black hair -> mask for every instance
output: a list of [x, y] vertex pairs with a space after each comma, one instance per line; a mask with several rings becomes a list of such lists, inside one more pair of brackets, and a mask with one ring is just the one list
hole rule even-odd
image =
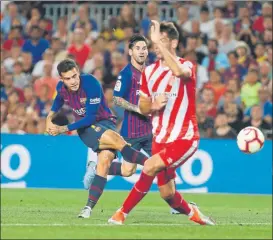
[[140, 41], [144, 41], [146, 44], [147, 45], [148, 45], [148, 41], [144, 36], [137, 34], [135, 35], [134, 35], [130, 38], [129, 43], [129, 49], [132, 49], [135, 44], [136, 43]]
[[212, 41], [216, 44], [217, 48], [219, 44], [217, 39], [213, 38], [207, 40], [210, 41]]
[[75, 61], [71, 59], [66, 59], [62, 61], [57, 65], [58, 74], [61, 76], [62, 76], [61, 74], [69, 71], [73, 69], [74, 68], [78, 69], [78, 67]]
[[175, 40], [179, 40], [179, 33], [177, 29], [173, 23], [171, 22], [162, 22], [160, 25], [160, 31], [161, 33], [164, 32], [167, 34], [168, 38], [170, 38], [172, 40], [177, 39]]
[[232, 51], [228, 53], [228, 58], [230, 55], [234, 55], [237, 60], [239, 57], [238, 53], [236, 51]]
[[209, 8], [205, 5], [203, 5], [200, 10], [200, 12], [204, 12], [209, 13]]
[[31, 25], [30, 32], [31, 32], [35, 30], [41, 31], [41, 28], [37, 25], [33, 25], [32, 27]]

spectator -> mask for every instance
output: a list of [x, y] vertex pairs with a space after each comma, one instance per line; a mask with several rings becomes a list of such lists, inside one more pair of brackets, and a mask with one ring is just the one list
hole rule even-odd
[[261, 82], [263, 86], [268, 86], [269, 82], [273, 80], [272, 79], [271, 66], [269, 63], [270, 62], [263, 62], [259, 64], [260, 74], [260, 82]]
[[90, 19], [89, 16], [89, 8], [88, 4], [83, 4], [79, 6], [77, 14], [77, 19], [72, 23], [71, 27], [71, 31], [76, 31], [74, 30], [78, 28], [82, 28], [85, 30], [89, 30], [89, 32], [92, 28], [92, 31], [98, 31], [98, 29], [96, 21], [94, 19]]
[[261, 40], [262, 40], [264, 45], [266, 49], [271, 48], [272, 48], [272, 30], [265, 30], [264, 34], [261, 36]]
[[258, 81], [258, 72], [255, 70], [251, 70], [253, 71], [249, 71], [246, 77], [243, 85], [241, 89], [241, 95], [242, 101], [245, 107], [251, 107], [256, 104], [258, 104], [259, 100], [258, 95], [258, 91], [261, 87], [261, 83], [259, 82]]
[[203, 59], [202, 63], [202, 67], [203, 66], [207, 68], [209, 72], [215, 70], [216, 70], [222, 73], [229, 67], [228, 59], [226, 54], [218, 52], [218, 41], [215, 39], [211, 39], [208, 41], [208, 45], [209, 55]]
[[224, 110], [224, 106], [225, 106], [230, 103], [234, 103], [238, 106], [235, 100], [235, 93], [231, 90], [226, 90], [222, 97], [219, 100], [217, 106], [217, 110], [218, 108], [220, 112], [223, 112]]
[[0, 116], [1, 119], [0, 124], [1, 129], [2, 131], [2, 127], [4, 123], [6, 120], [6, 118], [8, 110], [8, 103], [6, 101], [2, 101], [1, 99], [0, 105], [1, 103], [0, 108], [1, 106], [0, 111], [1, 109]]
[[187, 6], [181, 5], [176, 11], [177, 23], [181, 29], [187, 32], [191, 32], [192, 24], [190, 19], [189, 18], [189, 10]]
[[44, 76], [39, 79], [36, 80], [34, 84], [34, 90], [37, 96], [40, 96], [41, 87], [45, 84], [46, 85], [49, 87], [48, 97], [51, 99], [52, 99], [55, 92], [56, 86], [58, 82], [58, 79], [52, 76], [52, 68], [53, 66], [51, 62], [48, 61], [44, 63]]
[[257, 63], [261, 63], [267, 60], [267, 58], [265, 48], [263, 44], [261, 43], [257, 43], [255, 47], [255, 57], [256, 57], [255, 59]]
[[235, 103], [229, 103], [222, 109], [225, 111], [223, 111], [227, 116], [228, 125], [238, 134], [244, 126], [242, 120], [242, 113], [238, 107]]
[[262, 7], [260, 2], [251, 0], [247, 0], [249, 1], [246, 1], [246, 6], [248, 9], [251, 17], [258, 16], [260, 16], [262, 12]]
[[59, 62], [63, 60], [67, 57], [67, 51], [65, 50], [64, 49], [62, 45], [61, 39], [58, 37], [54, 36], [53, 38], [52, 36], [51, 43], [51, 48], [49, 48], [53, 51], [55, 62]]
[[9, 73], [6, 73], [3, 80], [4, 90], [3, 90], [4, 92], [7, 96], [14, 91], [16, 91], [18, 93], [19, 97], [19, 102], [23, 102], [24, 101], [24, 97], [23, 92], [22, 90], [15, 87], [14, 88], [13, 81], [13, 75]]
[[232, 129], [228, 123], [228, 119], [226, 114], [224, 113], [218, 113], [215, 120], [215, 127], [212, 133], [212, 138], [221, 139], [235, 139], [237, 135], [236, 132]]
[[41, 18], [41, 14], [39, 9], [37, 8], [32, 8], [31, 11], [31, 15], [29, 20], [26, 25], [25, 29], [25, 33], [26, 31], [27, 35], [29, 35], [32, 27], [34, 26], [38, 26], [39, 24], [39, 22]]
[[37, 124], [37, 134], [44, 134], [45, 133], [46, 125], [46, 119], [39, 119], [38, 123]]
[[34, 94], [33, 87], [31, 86], [26, 86], [28, 87], [24, 88], [24, 96], [25, 100], [24, 103], [28, 112], [32, 112], [35, 107], [36, 103], [36, 96]]
[[8, 113], [15, 113], [17, 109], [17, 107], [19, 103], [19, 96], [17, 92], [15, 91], [13, 91], [9, 93], [8, 96]]
[[251, 116], [250, 120], [249, 120], [245, 122], [245, 126], [252, 126], [260, 129], [264, 134], [266, 138], [270, 134], [272, 137], [272, 128], [270, 124], [269, 124], [263, 119], [262, 114], [262, 109], [260, 105], [254, 105], [251, 110]]
[[226, 87], [221, 81], [221, 77], [220, 73], [214, 70], [210, 72], [210, 77], [209, 82], [204, 86], [207, 88], [212, 88], [214, 91], [214, 96], [215, 104], [217, 104], [220, 98], [224, 93], [226, 89]]
[[131, 4], [127, 3], [124, 3], [122, 7], [120, 13], [120, 14], [117, 19], [117, 27], [123, 29], [126, 27], [130, 27], [135, 30], [133, 31], [136, 32], [138, 31], [138, 24], [134, 16], [134, 14], [133, 9]]
[[160, 19], [158, 9], [158, 5], [156, 1], [149, 1], [147, 4], [147, 15], [141, 22], [141, 26], [142, 34], [146, 36], [148, 36], [150, 25], [151, 20], [155, 20], [160, 21]]
[[[4, 41], [3, 45], [3, 49], [10, 51], [12, 47], [16, 46], [21, 47], [23, 46], [24, 42], [24, 38], [23, 38], [21, 33], [23, 29], [19, 26], [12, 26], [7, 40]], [[2, 44], [2, 41], [1, 42]]]
[[198, 103], [196, 107], [196, 113], [198, 125], [199, 133], [201, 138], [210, 138], [212, 135], [213, 128], [214, 124], [214, 122], [212, 117], [206, 116], [206, 113], [205, 108], [206, 110], [204, 103]]
[[214, 90], [210, 88], [203, 88], [202, 92], [201, 93], [201, 100], [204, 104], [205, 109], [206, 113], [206, 117], [207, 116], [214, 118], [216, 118], [215, 117], [217, 113], [217, 109], [215, 103], [215, 101]]
[[[258, 90], [259, 101], [259, 106], [261, 107], [262, 111], [262, 116], [265, 121], [269, 124], [272, 124], [272, 103], [270, 100], [270, 92], [268, 88], [264, 87], [263, 87]], [[250, 107], [246, 109], [245, 113], [245, 117], [244, 119], [245, 121], [250, 119], [251, 113], [253, 107]]]
[[234, 35], [232, 31], [232, 27], [231, 23], [228, 23], [223, 26], [223, 30], [221, 34], [221, 36], [219, 40], [219, 48], [218, 48], [220, 53], [224, 53], [227, 54], [230, 52], [235, 50], [237, 45], [237, 39], [236, 41]]
[[237, 9], [236, 2], [232, 0], [228, 0], [227, 2], [226, 0], [226, 4], [224, 14], [225, 18], [231, 19], [235, 19], [237, 15]]
[[103, 84], [103, 78], [104, 74], [103, 69], [102, 67], [96, 67], [92, 72], [92, 76], [93, 74], [95, 78], [102, 84]]
[[210, 39], [214, 31], [214, 21], [211, 21], [209, 15], [209, 11], [208, 7], [204, 5], [204, 6], [201, 7], [200, 12], [200, 28], [201, 32], [205, 34], [206, 34]]
[[1, 133], [6, 133], [21, 134], [25, 134], [25, 131], [21, 130], [20, 127], [19, 120], [16, 114], [8, 114], [7, 117], [7, 123], [2, 125], [1, 129]]
[[242, 82], [244, 78], [247, 73], [247, 69], [243, 67], [244, 66], [238, 64], [238, 60], [239, 56], [238, 56], [237, 52], [233, 51], [228, 53], [228, 56], [230, 68], [226, 69], [223, 75], [224, 82], [226, 83], [231, 79], [236, 79], [239, 81], [237, 82]]
[[82, 69], [85, 63], [88, 58], [91, 48], [85, 43], [85, 39], [86, 37], [84, 32], [83, 29], [79, 28], [77, 28], [74, 30], [73, 37], [73, 42], [68, 48], [68, 53], [69, 53], [75, 56], [76, 61], [81, 69]]
[[22, 60], [24, 64], [23, 65], [23, 72], [29, 76], [33, 75], [32, 74], [33, 68], [32, 60], [33, 61], [31, 52], [22, 52], [21, 55], [21, 62]]
[[234, 94], [234, 100], [237, 105], [240, 106], [242, 105], [241, 98], [240, 83], [235, 79], [231, 79], [227, 82], [227, 86], [226, 88], [227, 90], [231, 90]]
[[237, 36], [244, 35], [242, 34], [246, 33], [246, 30], [251, 29], [251, 27], [253, 23], [250, 17], [250, 13], [248, 8], [246, 7], [241, 7], [239, 10], [239, 14], [238, 18], [240, 18], [235, 22], [234, 27], [235, 25], [234, 31]]
[[52, 102], [52, 98], [49, 98], [50, 94], [50, 89], [48, 85], [46, 84], [42, 84], [44, 85], [41, 85], [38, 98], [37, 97], [36, 109], [40, 117], [45, 118], [47, 117], [48, 112], [45, 105], [53, 103]]
[[21, 47], [19, 45], [15, 45], [11, 47], [10, 54], [11, 56], [7, 58], [3, 61], [3, 64], [7, 71], [7, 72], [12, 73], [13, 71], [13, 67], [14, 63], [18, 61], [21, 54]]
[[272, 6], [271, 4], [266, 2], [267, 3], [263, 3], [262, 8], [262, 16], [260, 16], [254, 21], [253, 26], [253, 30], [254, 30], [260, 33], [263, 33], [265, 29], [264, 26], [264, 20], [266, 17], [270, 17], [272, 21]]
[[237, 44], [236, 51], [239, 57], [238, 59], [238, 63], [243, 67], [245, 68], [249, 68], [249, 65], [252, 63], [256, 64], [255, 60], [251, 57], [250, 49], [249, 49], [248, 45], [244, 42], [243, 41], [239, 41]]
[[66, 17], [62, 17], [58, 19], [57, 25], [57, 29], [55, 33], [53, 34], [53, 38], [61, 39], [60, 40], [62, 44], [63, 49], [64, 48], [66, 47], [69, 40], [69, 38], [67, 26], [67, 19]]
[[11, 29], [15, 22], [20, 24], [18, 25], [25, 26], [26, 22], [26, 19], [18, 13], [18, 8], [16, 4], [12, 2], [7, 5], [8, 11], [7, 15], [5, 15], [1, 22], [1, 32], [2, 32], [7, 36], [9, 33]]
[[198, 91], [202, 89], [204, 85], [205, 84], [209, 81], [208, 73], [207, 69], [199, 64], [198, 65], [197, 58], [195, 51], [188, 51], [184, 56], [184, 58], [196, 64], [197, 78], [197, 83], [196, 83]]
[[21, 89], [22, 89], [31, 83], [31, 79], [28, 75], [23, 72], [23, 63], [20, 61], [18, 61], [14, 63], [13, 68], [13, 73], [14, 71], [13, 78], [13, 83], [14, 87]]
[[49, 48], [49, 43], [47, 39], [42, 38], [41, 33], [42, 35], [41, 29], [37, 26], [32, 26], [30, 30], [30, 39], [26, 40], [22, 48], [24, 52], [31, 52], [33, 58], [32, 63], [35, 64], [42, 59], [42, 55], [47, 48]]
[[104, 64], [104, 58], [102, 53], [100, 52], [98, 52], [94, 54], [92, 58], [88, 59], [85, 63], [83, 70], [84, 73], [89, 73], [93, 72], [96, 68], [102, 68], [103, 70]]
[[52, 49], [47, 49], [43, 54], [43, 59], [36, 63], [34, 68], [32, 72], [32, 75], [34, 79], [36, 79], [44, 76], [44, 66], [46, 62], [50, 62], [53, 63], [52, 72], [51, 74], [52, 76], [57, 78], [59, 76], [58, 73], [57, 68], [58, 62], [55, 62], [54, 59], [54, 53]]

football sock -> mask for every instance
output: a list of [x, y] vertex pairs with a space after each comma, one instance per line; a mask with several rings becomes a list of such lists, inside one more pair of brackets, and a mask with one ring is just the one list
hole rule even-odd
[[141, 200], [147, 193], [149, 190], [155, 177], [156, 176], [150, 176], [142, 172], [139, 179], [136, 183], [133, 188], [124, 202], [122, 207], [122, 211], [126, 214], [128, 214]]
[[118, 162], [112, 162], [109, 169], [108, 175], [115, 175], [122, 176], [121, 167], [122, 163]]
[[136, 150], [128, 145], [124, 145], [126, 146], [121, 150], [121, 153], [125, 161], [132, 163], [138, 164], [140, 165], [144, 165], [145, 161], [149, 158], [148, 157], [139, 151]]
[[191, 209], [189, 205], [183, 198], [181, 194], [176, 191], [173, 197], [169, 199], [165, 199], [165, 200], [172, 208], [176, 210], [182, 214], [189, 215], [191, 211]]
[[101, 195], [102, 194], [107, 181], [107, 179], [98, 175], [95, 175], [94, 179], [89, 189], [89, 195], [88, 200], [86, 206], [92, 207], [91, 208], [92, 210], [94, 206], [95, 206]]

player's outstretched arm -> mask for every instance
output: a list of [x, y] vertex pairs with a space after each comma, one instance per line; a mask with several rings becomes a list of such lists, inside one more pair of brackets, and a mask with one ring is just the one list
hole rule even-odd
[[152, 20], [151, 31], [151, 39], [157, 46], [162, 54], [167, 66], [168, 66], [176, 77], [184, 77], [188, 78], [191, 77], [192, 73], [192, 68], [188, 65], [183, 64], [183, 65], [178, 61], [177, 57], [170, 52], [167, 48], [165, 48], [161, 40], [160, 35], [160, 25], [158, 21]]
[[113, 96], [113, 101], [115, 105], [125, 109], [129, 111], [131, 111], [141, 114], [140, 110], [138, 106], [131, 103], [125, 100], [124, 98], [116, 96]]

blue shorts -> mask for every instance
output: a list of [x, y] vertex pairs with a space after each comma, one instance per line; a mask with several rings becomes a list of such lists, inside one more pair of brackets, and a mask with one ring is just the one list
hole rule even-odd
[[131, 147], [139, 151], [142, 149], [143, 150], [150, 156], [151, 156], [152, 144], [153, 135], [151, 134], [149, 134], [149, 135], [137, 138], [131, 138], [123, 137], [125, 141], [131, 144]]
[[110, 120], [103, 120], [98, 122], [97, 122], [86, 128], [82, 128], [78, 130], [78, 134], [83, 143], [89, 148], [90, 148], [95, 152], [100, 152], [99, 147], [99, 140], [104, 132], [109, 129], [116, 131], [116, 126], [114, 122]]

